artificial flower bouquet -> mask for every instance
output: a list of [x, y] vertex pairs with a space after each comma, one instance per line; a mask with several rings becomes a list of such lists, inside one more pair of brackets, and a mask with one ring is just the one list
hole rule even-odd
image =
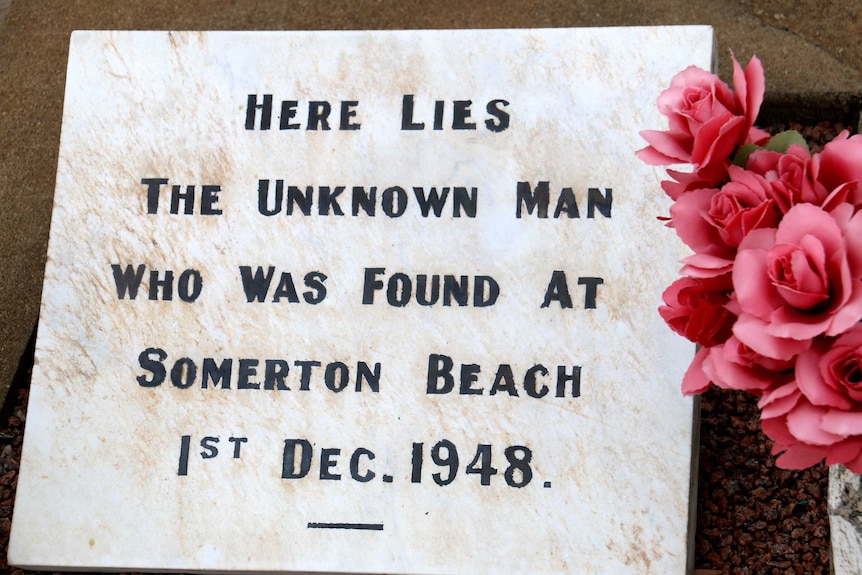
[[812, 155], [800, 133], [791, 131], [771, 136], [753, 125], [763, 99], [765, 82], [761, 62], [754, 56], [744, 70], [733, 57], [733, 91], [715, 75], [693, 66], [679, 72], [658, 99], [658, 109], [668, 120], [669, 130], [640, 132], [649, 145], [636, 153], [643, 162], [658, 166], [689, 164], [689, 171], [666, 170], [670, 179], [661, 183], [664, 191], [673, 200], [668, 224], [694, 253], [682, 261], [681, 277], [665, 290], [660, 314], [672, 329], [700, 346], [681, 384], [684, 394], [700, 394], [712, 386], [743, 390], [758, 396], [763, 431], [773, 442], [778, 466], [797, 470], [820, 463], [843, 464], [854, 473], [862, 473], [862, 213], [862, 135], [841, 134]]

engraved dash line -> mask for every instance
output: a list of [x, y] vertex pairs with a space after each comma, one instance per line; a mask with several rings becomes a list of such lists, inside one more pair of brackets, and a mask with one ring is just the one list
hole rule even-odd
[[306, 528], [313, 529], [331, 529], [354, 530], [364, 530], [383, 531], [383, 523], [335, 523], [313, 522], [309, 522]]

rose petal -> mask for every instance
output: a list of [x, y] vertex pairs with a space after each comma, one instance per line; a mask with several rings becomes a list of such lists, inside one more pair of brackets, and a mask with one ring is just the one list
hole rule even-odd
[[680, 260], [685, 264], [681, 270], [682, 275], [694, 278], [706, 279], [719, 277], [732, 271], [733, 260], [718, 256], [706, 254], [695, 254]]
[[790, 433], [787, 428], [785, 417], [771, 418], [763, 419], [761, 423], [761, 428], [764, 434], [776, 444], [773, 448], [773, 453], [777, 453], [784, 448], [780, 446], [785, 446], [795, 444], [796, 440]]
[[759, 401], [757, 406], [761, 408], [761, 417], [764, 421], [768, 419], [776, 418], [786, 414], [795, 407], [801, 396], [800, 392], [794, 382], [791, 382], [766, 393]]
[[769, 322], [764, 328], [770, 336], [778, 338], [788, 338], [809, 341], [813, 338], [825, 332], [831, 324], [832, 316], [824, 314], [809, 315], [789, 307], [777, 307], [768, 318]]
[[752, 314], [763, 320], [768, 320], [774, 309], [781, 306], [781, 300], [774, 288], [768, 274], [768, 252], [758, 247], [768, 242], [774, 241], [776, 230], [771, 228], [764, 228], [751, 231], [742, 242], [734, 262], [732, 275], [736, 298], [743, 310], [747, 313]]
[[[799, 246], [794, 248], [779, 244], [769, 251], [771, 269], [770, 276], [780, 295], [792, 307], [801, 310], [810, 310], [828, 300], [830, 295], [829, 277], [826, 268], [826, 255], [823, 245], [815, 238], [809, 235], [802, 238]], [[789, 279], [782, 276], [789, 271]]]
[[787, 415], [787, 421], [788, 429], [792, 435], [804, 443], [812, 445], [831, 445], [843, 439], [848, 435], [837, 435], [824, 430], [821, 425], [822, 419], [826, 412], [825, 408], [813, 405], [804, 400], [799, 402]]
[[843, 232], [846, 247], [848, 263], [852, 277], [858, 277], [862, 276], [862, 212], [855, 212], [855, 207], [845, 203], [835, 209], [836, 212], [840, 209], [849, 209], [853, 215], [848, 219], [846, 223], [839, 222]]
[[828, 189], [833, 189], [844, 183], [862, 181], [862, 164], [859, 160], [862, 155], [862, 135], [855, 135], [848, 138], [848, 133], [844, 132], [824, 146], [823, 150], [820, 155], [821, 161], [821, 168], [818, 178]]
[[785, 244], [798, 245], [804, 237], [811, 234], [814, 229], [817, 233], [817, 239], [822, 243], [826, 253], [831, 254], [843, 248], [843, 234], [836, 221], [831, 215], [817, 206], [810, 204], [796, 204], [784, 217], [776, 233], [775, 240], [776, 244]]
[[860, 289], [859, 280], [854, 281], [854, 290], [849, 299], [832, 317], [829, 326], [824, 333], [829, 336], [837, 336], [849, 329], [862, 319], [862, 289]]
[[730, 157], [734, 150], [744, 139], [743, 135], [747, 130], [744, 117], [734, 115], [730, 113], [715, 116], [703, 125], [695, 135], [694, 146], [691, 153], [691, 162], [697, 166], [703, 166], [715, 163], [729, 162]]
[[735, 96], [740, 105], [741, 109], [744, 111], [747, 109], [748, 95], [747, 77], [732, 51], [731, 51], [733, 74], [732, 76]]
[[774, 373], [770, 372], [770, 377], [764, 377], [762, 373], [757, 373], [752, 369], [728, 360], [727, 344], [711, 348], [710, 355], [711, 380], [718, 386], [727, 389], [737, 389], [752, 392], [760, 392], [769, 388], [775, 384], [776, 378]]
[[757, 145], [761, 146], [765, 145], [770, 140], [771, 136], [769, 133], [756, 127], [752, 126], [749, 130], [748, 135], [748, 141]]
[[748, 126], [751, 127], [759, 113], [765, 91], [765, 75], [761, 62], [756, 56], [752, 56], [747, 65], [743, 74], [738, 74], [739, 66], [734, 57], [734, 88], [738, 99], [741, 99], [744, 103], [745, 115], [749, 122]]
[[819, 364], [820, 354], [810, 350], [798, 355], [796, 362], [796, 382], [803, 395], [814, 405], [833, 407], [841, 409], [849, 409], [853, 404], [844, 396], [838, 393], [829, 385], [823, 379]]
[[649, 146], [635, 153], [638, 158], [651, 165], [664, 165], [688, 162], [691, 155], [686, 151], [687, 144], [686, 139], [691, 139], [684, 134], [651, 130], [643, 130], [638, 133], [648, 142]]
[[732, 329], [733, 333], [740, 341], [760, 355], [779, 360], [789, 360], [810, 347], [811, 339], [799, 340], [777, 337], [767, 332], [768, 324], [759, 318], [749, 314], [740, 314]]
[[805, 469], [814, 466], [824, 459], [826, 450], [822, 447], [805, 445], [794, 445], [787, 448], [776, 460], [776, 465], [783, 469]]
[[700, 394], [708, 390], [712, 383], [703, 371], [703, 361], [707, 358], [709, 348], [701, 348], [697, 353], [688, 368], [683, 378], [682, 387], [682, 393], [688, 396]]
[[858, 438], [850, 438], [828, 448], [826, 459], [826, 465], [832, 465], [852, 461], [859, 457], [862, 452], [862, 439]]
[[707, 188], [703, 188], [682, 193], [670, 209], [670, 213], [674, 223], [674, 227], [680, 239], [696, 253], [732, 259], [733, 252], [724, 244], [718, 231], [713, 225], [704, 218], [710, 208], [710, 202], [718, 190]]
[[822, 416], [821, 426], [824, 431], [845, 437], [856, 435], [862, 435], [862, 412], [838, 410], [831, 409]]
[[847, 469], [854, 473], [858, 474], [862, 474], [862, 451], [858, 456], [852, 460], [844, 461], [843, 463]]

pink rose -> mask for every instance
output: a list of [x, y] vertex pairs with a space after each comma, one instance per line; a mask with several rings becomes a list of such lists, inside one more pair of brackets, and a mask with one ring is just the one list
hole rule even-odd
[[794, 143], [783, 153], [762, 149], [752, 153], [747, 163], [748, 169], [764, 177], [772, 187], [770, 195], [784, 214], [794, 205], [801, 203], [810, 203], [820, 206], [828, 212], [841, 203], [847, 202], [849, 195], [856, 187], [856, 183], [844, 181], [835, 183], [830, 170], [823, 168], [821, 155], [811, 156], [806, 148]]
[[813, 160], [807, 149], [797, 144], [792, 144], [785, 154], [764, 149], [753, 152], [747, 163], [748, 169], [762, 176], [770, 183], [772, 196], [784, 214], [793, 206], [799, 203], [810, 203], [822, 207], [829, 194], [829, 190], [815, 178], [819, 161]]
[[736, 249], [744, 237], [754, 229], [777, 226], [781, 216], [775, 201], [770, 198], [771, 186], [764, 178], [736, 166], [730, 166], [729, 171], [730, 181], [719, 189], [698, 189], [681, 194], [671, 209], [675, 229], [682, 240], [695, 252], [733, 260]]
[[664, 192], [673, 200], [677, 200], [682, 193], [689, 191], [705, 188], [716, 188], [728, 180], [727, 167], [723, 164], [719, 164], [694, 172], [681, 172], [669, 169], [665, 172], [673, 179], [661, 181], [661, 186]]
[[723, 287], [712, 281], [684, 277], [677, 280], [664, 291], [663, 298], [665, 305], [659, 308], [659, 313], [669, 326], [677, 333], [700, 345], [708, 347], [724, 342], [731, 334], [731, 328], [735, 317], [725, 307], [729, 299], [729, 292], [717, 288]]
[[[840, 411], [847, 411], [862, 403], [862, 325], [857, 323], [835, 340], [827, 339], [820, 339], [808, 350], [800, 355], [796, 361], [796, 377], [798, 386], [802, 392], [814, 405], [830, 407]], [[862, 426], [858, 433], [862, 436]]]
[[828, 190], [835, 190], [844, 185], [849, 188], [850, 196], [849, 202], [857, 206], [862, 205], [862, 135], [855, 135], [848, 138], [848, 132], [844, 131], [831, 141], [825, 145], [823, 151], [819, 154], [820, 160], [818, 179]]
[[711, 348], [703, 366], [704, 373], [716, 385], [724, 389], [734, 389], [747, 391], [758, 396], [769, 390], [793, 380], [793, 361], [772, 359], [759, 354], [745, 345], [737, 337], [733, 336], [722, 344]]
[[753, 229], [775, 227], [782, 216], [774, 201], [768, 195], [770, 188], [765, 179], [735, 166], [729, 168], [730, 181], [722, 187], [720, 192], [712, 198], [709, 210], [709, 217], [722, 239], [728, 246], [736, 248], [747, 234]]
[[777, 228], [757, 229], [748, 234], [742, 242], [733, 265], [732, 276], [739, 316], [733, 330], [738, 339], [758, 353], [772, 358], [786, 360], [807, 349], [812, 339], [822, 334], [834, 336], [847, 330], [862, 317], [862, 215], [854, 216], [852, 206], [844, 203], [830, 213], [812, 204], [797, 204], [789, 210]]
[[713, 384], [724, 389], [740, 389], [759, 396], [793, 380], [793, 361], [784, 361], [776, 360], [758, 354], [740, 342], [734, 335], [723, 343], [710, 347], [701, 347], [683, 377], [682, 388], [683, 395], [696, 395], [706, 392]]
[[719, 277], [728, 274], [732, 268], [735, 251], [723, 241], [720, 231], [710, 216], [710, 207], [714, 197], [721, 193], [720, 190], [705, 188], [684, 192], [670, 208], [672, 224], [678, 236], [695, 253], [682, 260], [685, 265], [682, 271], [683, 275], [701, 278]]
[[827, 464], [842, 463], [855, 472], [862, 473], [862, 348], [862, 326], [857, 324], [836, 339], [818, 338], [810, 349], [800, 354], [796, 361], [796, 379], [763, 398], [761, 402], [764, 432], [776, 441], [776, 450], [785, 450], [785, 455], [779, 461], [779, 465], [807, 467], [819, 450], [819, 459], [825, 457]]
[[772, 453], [777, 456], [776, 463], [779, 467], [787, 469], [803, 469], [818, 464], [827, 456], [829, 441], [839, 439], [831, 435], [826, 438], [826, 443], [810, 443], [799, 439], [792, 430], [801, 431], [800, 435], [810, 438], [813, 434], [804, 432], [812, 415], [816, 419], [820, 415], [816, 407], [811, 414], [812, 405], [802, 396], [794, 380], [765, 394], [758, 403], [761, 410], [761, 430], [774, 442]]
[[727, 167], [736, 148], [749, 141], [760, 143], [768, 139], [768, 135], [753, 125], [763, 99], [764, 87], [763, 69], [758, 59], [753, 57], [744, 71], [733, 57], [734, 73], [733, 78], [735, 93], [715, 75], [696, 67], [688, 67], [673, 78], [670, 87], [658, 97], [658, 110], [669, 119], [669, 131], [646, 130], [640, 133], [649, 145], [636, 153], [639, 158], [650, 165], [669, 165], [679, 163], [693, 163], [697, 172], [705, 172], [699, 177], [715, 186], [715, 167]]
[[695, 357], [684, 375], [681, 388], [683, 394], [688, 396], [701, 394], [707, 391], [712, 385], [710, 378], [704, 371], [703, 365], [709, 354], [709, 348], [702, 348], [696, 352]]
[[701, 278], [714, 277], [729, 273], [732, 268], [737, 248], [744, 237], [754, 229], [777, 226], [781, 215], [774, 201], [768, 197], [771, 188], [764, 178], [735, 166], [730, 166], [729, 173], [731, 180], [720, 189], [695, 189], [681, 194], [670, 210], [673, 226], [679, 236], [695, 253], [682, 261], [685, 265], [682, 271], [684, 275]]

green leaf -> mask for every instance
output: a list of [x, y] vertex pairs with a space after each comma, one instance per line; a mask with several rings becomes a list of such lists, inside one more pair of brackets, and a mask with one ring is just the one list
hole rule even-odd
[[805, 140], [800, 133], [794, 130], [790, 130], [774, 135], [767, 144], [765, 149], [782, 153], [786, 153], [791, 144], [797, 144], [803, 146], [807, 152], [809, 149]]
[[744, 168], [750, 155], [753, 153], [753, 152], [763, 148], [752, 143], [749, 143], [744, 145], [739, 149], [734, 157], [733, 162], [734, 165]]

